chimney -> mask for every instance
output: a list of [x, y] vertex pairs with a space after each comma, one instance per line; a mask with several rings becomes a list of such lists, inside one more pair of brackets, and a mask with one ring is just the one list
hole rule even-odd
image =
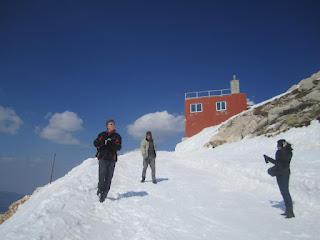
[[233, 75], [233, 81], [232, 79], [230, 83], [231, 87], [231, 94], [235, 94], [240, 93], [240, 85], [239, 80], [236, 79], [236, 75]]

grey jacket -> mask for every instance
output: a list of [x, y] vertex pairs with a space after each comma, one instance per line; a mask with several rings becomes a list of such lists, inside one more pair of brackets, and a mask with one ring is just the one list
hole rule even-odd
[[[140, 147], [141, 153], [144, 159], [146, 159], [148, 157], [149, 143], [145, 138], [141, 141]], [[154, 143], [153, 141], [154, 145], [154, 149], [156, 153], [157, 152], [156, 147], [155, 141]]]

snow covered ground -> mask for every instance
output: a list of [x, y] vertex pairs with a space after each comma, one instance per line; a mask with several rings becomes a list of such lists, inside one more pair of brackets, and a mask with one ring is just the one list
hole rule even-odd
[[[157, 171], [158, 184], [154, 185], [150, 180], [150, 169], [148, 169], [148, 182], [139, 183], [142, 167], [142, 161], [139, 151], [134, 151], [121, 156], [118, 161], [108, 199], [103, 204], [99, 203], [96, 195], [97, 177], [97, 160], [93, 158], [85, 161], [62, 178], [40, 189], [23, 205], [13, 217], [0, 226], [0, 238], [7, 240], [29, 240], [52, 239], [56, 240], [91, 239], [124, 239], [140, 240], [145, 239], [181, 240], [188, 239], [258, 240], [273, 239], [319, 239], [320, 233], [319, 223], [320, 215], [320, 124], [315, 121], [308, 127], [294, 129], [273, 138], [258, 137], [220, 146], [214, 149], [205, 149], [201, 147], [211, 134], [215, 132], [215, 128], [210, 128], [178, 145], [175, 152], [158, 152]], [[276, 148], [276, 141], [283, 137], [293, 144], [294, 154], [292, 162], [291, 193], [293, 198], [296, 218], [286, 219], [280, 215], [284, 206], [275, 179], [266, 174], [266, 169], [272, 165], [266, 165], [261, 154], [274, 155]]]

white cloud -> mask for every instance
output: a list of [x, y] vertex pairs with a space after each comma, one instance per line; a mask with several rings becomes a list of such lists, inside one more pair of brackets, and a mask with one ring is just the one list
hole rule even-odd
[[139, 118], [133, 123], [128, 126], [128, 133], [132, 136], [136, 138], [142, 138], [145, 134], [149, 129], [158, 140], [162, 140], [167, 137], [180, 133], [184, 131], [184, 116], [181, 115], [175, 116], [171, 114], [166, 111], [150, 113], [144, 115]]
[[0, 162], [4, 162], [4, 163], [8, 162], [12, 162], [16, 160], [16, 158], [15, 157], [7, 156], [0, 156]]
[[255, 102], [252, 100], [248, 98], [247, 99], [247, 103], [250, 107], [251, 106], [255, 105]]
[[78, 139], [73, 136], [73, 132], [74, 133], [82, 129], [83, 129], [83, 120], [77, 116], [77, 114], [73, 112], [67, 111], [66, 111], [62, 113], [56, 113], [54, 114], [50, 117], [48, 126], [42, 129], [36, 128], [36, 131], [39, 132], [40, 137], [47, 139], [60, 144], [78, 144], [80, 143]]
[[13, 109], [4, 107], [0, 105], [0, 132], [12, 134], [16, 134], [18, 130], [23, 123], [23, 122], [19, 116], [17, 115]]

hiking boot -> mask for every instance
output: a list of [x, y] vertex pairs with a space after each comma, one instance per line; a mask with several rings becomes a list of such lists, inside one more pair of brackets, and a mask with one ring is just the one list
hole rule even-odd
[[293, 210], [293, 208], [288, 208], [286, 218], [291, 218], [295, 217]]
[[157, 184], [157, 181], [155, 180], [151, 181], [154, 183], [152, 184]]
[[141, 183], [144, 183], [145, 182], [145, 178], [144, 177], [141, 179]]
[[105, 193], [101, 193], [99, 200], [101, 203], [104, 202], [107, 196], [107, 194]]

